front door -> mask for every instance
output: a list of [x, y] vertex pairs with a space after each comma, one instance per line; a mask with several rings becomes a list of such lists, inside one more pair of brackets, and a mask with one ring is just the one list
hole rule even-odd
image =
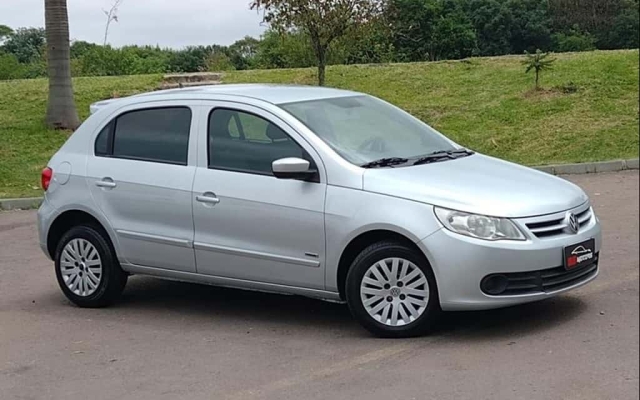
[[198, 164], [193, 189], [193, 202], [195, 233], [194, 245], [198, 273], [238, 279], [317, 289], [324, 289], [324, 262], [325, 256], [324, 207], [326, 188], [324, 172], [321, 168], [316, 181], [283, 180], [272, 176], [271, 163], [279, 158], [292, 157], [306, 158], [317, 168], [320, 159], [310, 146], [301, 140], [297, 133], [271, 114], [251, 106], [222, 105], [207, 110], [207, 133], [199, 138], [201, 148], [206, 148], [205, 165]]
[[119, 245], [121, 261], [137, 265], [190, 272], [196, 272], [193, 248], [194, 229], [192, 215], [191, 191], [195, 170], [195, 154], [190, 161], [189, 152], [192, 124], [196, 120], [195, 107], [171, 104], [163, 104], [148, 108], [126, 109], [118, 113], [102, 130], [95, 142], [94, 155], [88, 158], [87, 183], [95, 200], [115, 231]]

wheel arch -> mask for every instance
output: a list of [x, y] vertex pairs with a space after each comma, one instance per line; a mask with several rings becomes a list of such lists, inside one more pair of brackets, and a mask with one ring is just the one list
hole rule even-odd
[[389, 241], [395, 241], [415, 250], [424, 256], [428, 263], [430, 264], [428, 257], [419, 247], [416, 242], [404, 234], [385, 228], [381, 229], [374, 229], [363, 232], [351, 239], [341, 253], [338, 264], [337, 273], [337, 282], [339, 294], [342, 300], [346, 300], [345, 292], [346, 278], [351, 265], [360, 252], [370, 245], [384, 240]]
[[66, 232], [74, 226], [83, 225], [88, 225], [93, 227], [103, 233], [109, 244], [115, 249], [113, 237], [106, 228], [104, 223], [97, 217], [90, 212], [80, 209], [68, 209], [59, 214], [54, 220], [50, 226], [47, 233], [47, 252], [53, 260], [55, 256], [55, 251], [59, 241]]

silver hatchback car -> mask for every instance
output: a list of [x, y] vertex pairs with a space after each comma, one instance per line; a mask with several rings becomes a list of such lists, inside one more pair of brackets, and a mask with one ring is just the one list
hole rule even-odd
[[428, 331], [441, 310], [474, 310], [501, 307], [545, 299], [588, 283], [597, 277], [602, 230], [584, 191], [560, 178], [464, 149], [424, 123], [384, 101], [359, 93], [325, 88], [265, 85], [225, 85], [154, 92], [92, 104], [92, 114], [51, 159], [41, 178], [46, 197], [38, 213], [39, 239], [43, 252], [54, 261], [57, 280], [66, 297], [81, 307], [102, 307], [114, 302], [123, 291], [129, 275], [137, 274], [230, 287], [300, 295], [347, 303], [355, 318], [372, 333], [387, 337], [414, 336]]

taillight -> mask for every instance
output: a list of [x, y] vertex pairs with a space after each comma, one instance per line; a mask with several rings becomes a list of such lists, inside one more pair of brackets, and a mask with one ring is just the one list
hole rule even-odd
[[53, 175], [53, 171], [51, 168], [47, 167], [42, 170], [41, 177], [41, 185], [44, 190], [47, 191], [51, 180]]

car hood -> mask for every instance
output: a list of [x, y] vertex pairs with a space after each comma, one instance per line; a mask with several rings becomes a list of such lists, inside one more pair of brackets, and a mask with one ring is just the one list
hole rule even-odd
[[588, 200], [587, 194], [577, 186], [563, 179], [526, 167], [476, 153], [470, 156], [447, 161], [415, 166], [389, 168], [367, 169], [363, 179], [364, 190], [426, 203], [446, 208], [492, 216], [517, 218], [541, 215], [562, 211], [576, 207]]

